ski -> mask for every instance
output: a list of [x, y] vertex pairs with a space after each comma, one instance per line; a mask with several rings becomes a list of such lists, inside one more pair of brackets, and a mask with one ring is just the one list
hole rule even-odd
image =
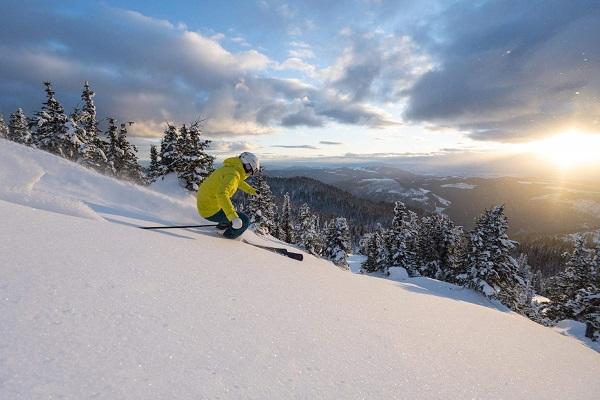
[[303, 255], [299, 253], [291, 252], [284, 248], [281, 248], [261, 245], [250, 242], [245, 239], [242, 239], [242, 242], [253, 246], [259, 248], [273, 252], [293, 259], [299, 261], [303, 261]]
[[200, 225], [191, 225], [171, 226], [150, 226], [138, 227], [138, 228], [147, 230], [168, 229], [183, 229], [188, 228], [209, 227], [215, 227], [218, 225], [216, 224], [204, 224]]

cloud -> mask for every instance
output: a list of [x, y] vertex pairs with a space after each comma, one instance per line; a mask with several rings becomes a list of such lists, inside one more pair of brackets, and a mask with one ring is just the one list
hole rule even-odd
[[272, 145], [271, 147], [279, 148], [296, 149], [319, 149], [318, 147], [311, 145]]
[[315, 76], [316, 70], [315, 66], [312, 65], [305, 62], [299, 58], [288, 58], [282, 63], [278, 65], [273, 69], [278, 70], [295, 70], [300, 71], [304, 73], [308, 76]]
[[343, 145], [343, 143], [342, 142], [328, 141], [321, 141], [318, 143], [325, 145]]
[[433, 63], [429, 56], [409, 37], [404, 35], [383, 35], [372, 33], [354, 33], [347, 33], [349, 44], [343, 51], [341, 55], [332, 66], [326, 68], [322, 71], [324, 79], [342, 96], [354, 102], [374, 101], [395, 102], [405, 97], [407, 92], [422, 75], [433, 68]]
[[302, 126], [319, 127], [324, 125], [324, 119], [315, 114], [314, 110], [309, 108], [305, 108], [295, 113], [292, 113], [287, 115], [283, 118], [281, 123], [283, 126], [290, 127]]
[[247, 151], [254, 151], [259, 148], [255, 145], [246, 141], [233, 141], [213, 140], [210, 145], [211, 152], [224, 153], [231, 153]]
[[474, 7], [467, 1], [447, 9], [435, 20], [443, 22], [443, 28], [431, 26], [431, 31], [435, 30], [435, 37], [444, 37], [443, 41], [431, 38], [428, 45], [439, 62], [438, 67], [424, 74], [408, 92], [409, 100], [405, 118], [415, 121], [424, 121], [468, 131], [472, 138], [480, 140], [521, 141], [575, 127], [585, 130], [600, 131], [600, 102], [600, 76], [596, 73], [600, 68], [600, 48], [597, 43], [600, 32], [600, 5], [597, 1], [551, 2], [536, 0], [528, 2], [499, 1], [482, 3], [480, 7]]
[[312, 59], [316, 57], [314, 52], [309, 44], [301, 41], [292, 41], [289, 45], [293, 48], [288, 51], [288, 55], [290, 58], [307, 59]]
[[[273, 134], [281, 127], [320, 127], [332, 122], [377, 127], [387, 126], [399, 122], [377, 104], [376, 96], [348, 96], [349, 88], [341, 81], [328, 79], [329, 75], [298, 57], [290, 57], [279, 64], [257, 49], [229, 50], [223, 43], [232, 43], [223, 34], [212, 31], [206, 34], [190, 30], [186, 25], [148, 16], [138, 12], [95, 4], [84, 7], [76, 13], [63, 11], [47, 2], [31, 2], [37, 7], [27, 7], [21, 2], [9, 0], [4, 13], [0, 14], [0, 30], [3, 40], [0, 46], [0, 110], [8, 113], [20, 106], [31, 112], [39, 108], [44, 99], [41, 82], [48, 79], [54, 83], [58, 98], [68, 109], [80, 103], [81, 85], [88, 79], [97, 94], [96, 99], [99, 115], [137, 121], [131, 132], [135, 135], [156, 136], [161, 134], [166, 121], [178, 124], [203, 118], [205, 132], [213, 136]], [[300, 41], [290, 42], [291, 50], [307, 58], [315, 56], [310, 45]], [[273, 71], [300, 72], [312, 78], [310, 84], [298, 79], [276, 78]], [[352, 68], [348, 63], [335, 69], [342, 75]], [[304, 19], [300, 25], [309, 29], [314, 23]], [[243, 44], [241, 36], [235, 35], [230, 39]], [[373, 87], [366, 90], [370, 93], [381, 92]], [[383, 87], [385, 82], [372, 79]]]

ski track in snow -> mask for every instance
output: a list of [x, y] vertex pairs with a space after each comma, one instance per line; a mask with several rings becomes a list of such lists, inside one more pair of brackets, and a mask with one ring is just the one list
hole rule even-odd
[[[192, 229], [157, 232], [131, 228], [141, 224], [203, 222], [195, 214], [193, 196], [171, 196], [107, 178], [50, 155], [0, 140], [0, 340], [0, 396], [1, 400], [63, 398], [130, 399], [240, 399], [322, 398], [327, 399], [450, 399], [461, 398], [512, 399], [597, 399], [600, 392], [600, 356], [583, 344], [499, 307], [472, 291], [426, 278], [408, 279], [401, 268], [392, 270], [392, 280], [343, 272], [330, 263], [306, 254], [302, 263], [216, 236], [212, 231]], [[268, 244], [269, 240], [248, 232], [244, 236], [252, 241]], [[350, 268], [356, 273], [362, 260], [353, 256]]]

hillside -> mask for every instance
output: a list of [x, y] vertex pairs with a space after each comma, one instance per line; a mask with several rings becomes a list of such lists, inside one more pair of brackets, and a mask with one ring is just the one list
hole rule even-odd
[[[498, 307], [473, 292], [423, 278], [398, 282], [341, 271], [330, 263], [307, 255], [301, 263], [234, 241], [223, 240], [210, 231], [194, 230], [155, 232], [134, 228], [141, 225], [202, 222], [195, 214], [193, 197], [177, 194], [172, 196], [108, 178], [48, 154], [0, 140], [0, 255], [0, 396], [3, 400], [55, 398], [141, 399], [156, 398], [183, 399], [214, 398], [228, 399], [301, 398], [351, 399], [372, 398], [437, 399], [441, 398], [596, 399], [600, 390], [600, 355], [579, 342]], [[270, 242], [247, 231], [248, 240]]]
[[600, 193], [597, 182], [579, 181], [572, 178], [567, 180], [555, 178], [496, 177], [480, 178], [470, 177], [417, 175], [389, 166], [367, 166], [363, 166], [336, 168], [293, 168], [269, 172], [274, 175], [287, 177], [292, 176], [307, 176], [349, 192], [356, 196], [373, 201], [393, 202], [399, 200], [410, 206], [430, 212], [442, 212], [446, 214], [458, 224], [470, 229], [474, 219], [485, 209], [497, 204], [505, 204], [509, 222], [510, 234], [514, 236], [563, 234], [581, 231], [588, 231], [600, 228]]
[[[393, 216], [394, 203], [375, 201], [356, 196], [348, 192], [314, 179], [306, 177], [287, 177], [267, 176], [267, 181], [278, 205], [282, 204], [284, 195], [288, 192], [295, 212], [304, 203], [308, 204], [313, 212], [320, 216], [321, 222], [337, 217], [345, 217], [348, 221], [352, 236], [356, 245], [364, 233], [376, 229], [378, 224], [385, 226], [389, 225]], [[413, 210], [422, 213], [418, 208]]]

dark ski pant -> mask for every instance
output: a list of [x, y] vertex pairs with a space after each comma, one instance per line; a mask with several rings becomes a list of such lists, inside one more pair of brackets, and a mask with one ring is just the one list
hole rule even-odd
[[240, 236], [250, 225], [250, 221], [247, 215], [241, 212], [238, 212], [238, 216], [242, 221], [242, 227], [238, 229], [231, 228], [231, 223], [226, 216], [223, 210], [221, 210], [215, 214], [205, 219], [209, 220], [209, 221], [218, 223], [220, 225], [225, 225], [229, 227], [224, 230], [223, 236], [230, 239], [234, 239]]

